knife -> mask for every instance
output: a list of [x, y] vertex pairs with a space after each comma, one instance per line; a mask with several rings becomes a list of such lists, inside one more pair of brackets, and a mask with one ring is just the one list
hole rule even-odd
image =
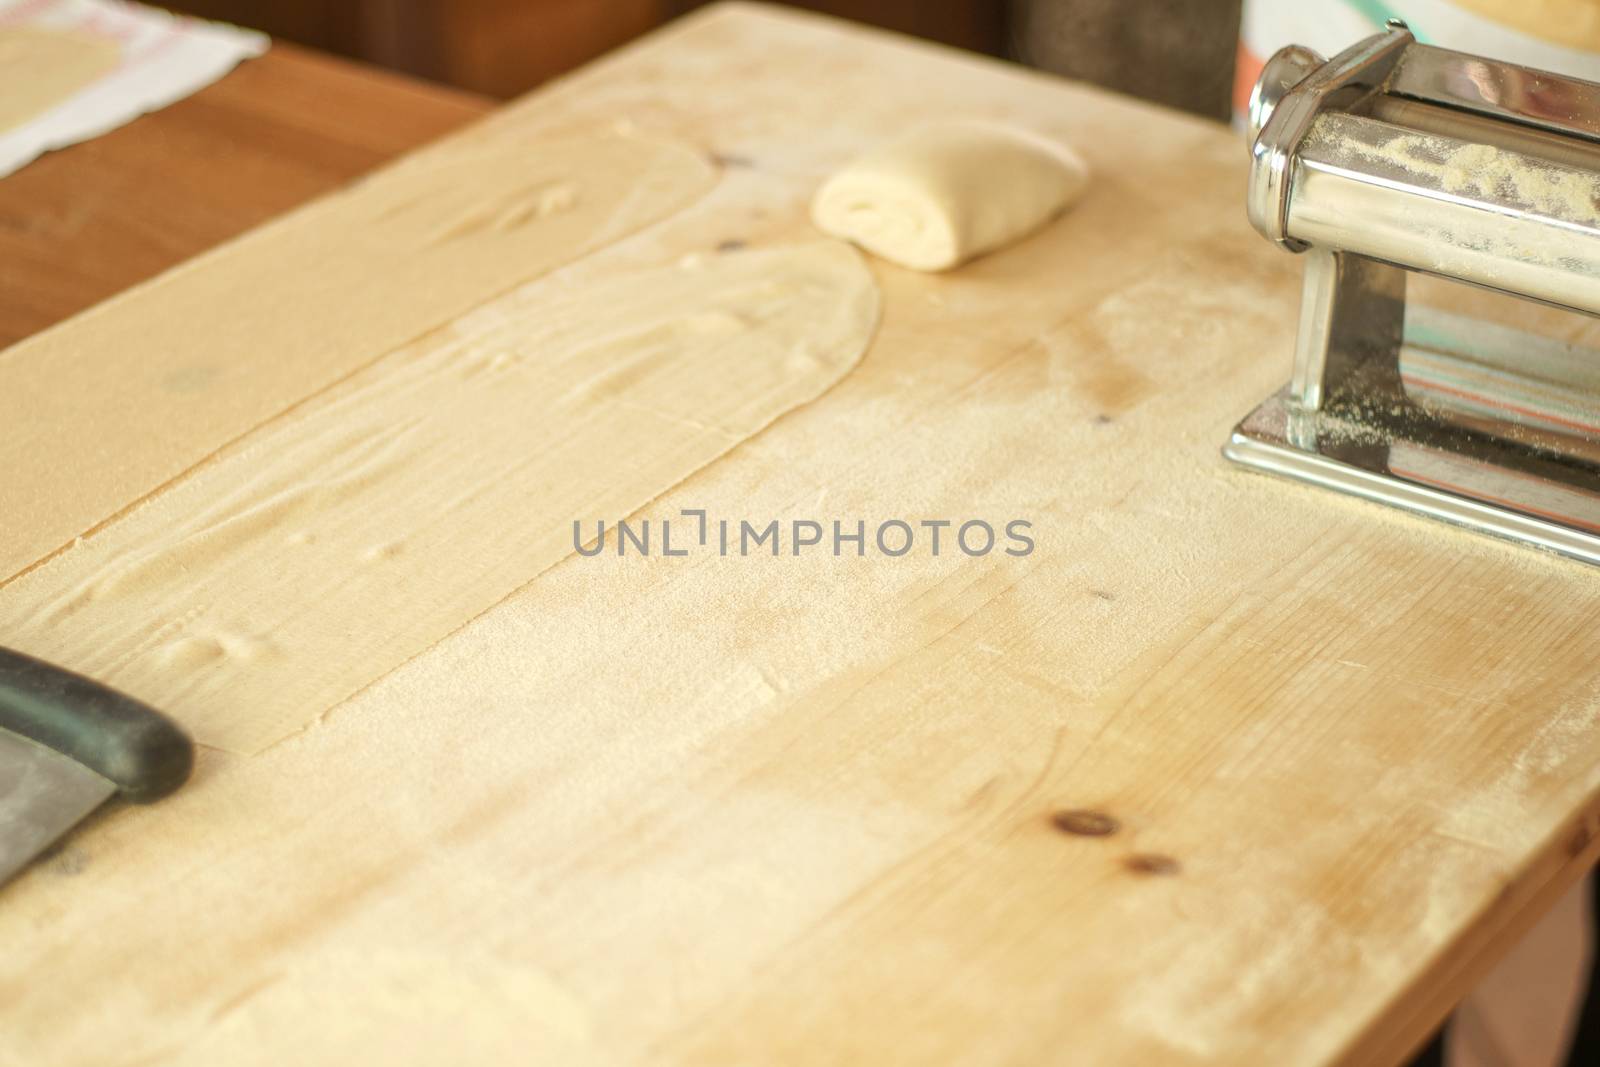
[[0, 647], [0, 886], [113, 794], [140, 804], [169, 795], [188, 779], [193, 763], [193, 743], [176, 723], [148, 706], [90, 679], [17, 652]]

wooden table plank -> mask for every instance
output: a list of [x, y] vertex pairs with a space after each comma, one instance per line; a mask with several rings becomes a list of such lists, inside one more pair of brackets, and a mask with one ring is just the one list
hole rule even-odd
[[1428, 1032], [1504, 938], [1594, 858], [1600, 801], [1600, 581], [1584, 567], [1225, 466], [1216, 452], [1231, 423], [1288, 374], [1300, 265], [1251, 233], [1241, 214], [1245, 153], [1226, 130], [1080, 86], [818, 20], [740, 4], [685, 22], [493, 116], [480, 128], [525, 133], [632, 125], [697, 146], [725, 163], [723, 182], [701, 204], [561, 273], [574, 286], [638, 266], [813, 238], [805, 198], [831, 167], [921, 118], [960, 112], [1014, 121], [1076, 142], [1097, 176], [1081, 206], [1032, 240], [944, 277], [873, 265], [886, 313], [873, 349], [846, 380], [647, 508], [656, 522], [694, 506], [728, 518], [1033, 517], [1041, 549], [1030, 559], [570, 559], [299, 734], [251, 758], [206, 751], [193, 785], [152, 810], [110, 812], [8, 890], [0, 918], [0, 1023], [31, 1059], [91, 1063], [109, 1047], [186, 1064], [458, 1054], [482, 1062], [778, 1062], [1276, 1064], [1392, 1064]]
[[277, 42], [264, 56], [245, 62], [214, 85], [99, 137], [44, 156], [0, 181], [0, 349], [328, 190], [487, 111], [492, 102]]

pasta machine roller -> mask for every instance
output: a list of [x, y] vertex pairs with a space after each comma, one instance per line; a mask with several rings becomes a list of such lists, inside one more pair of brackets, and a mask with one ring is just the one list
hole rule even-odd
[[[1600, 85], [1424, 45], [1400, 21], [1328, 60], [1296, 45], [1281, 50], [1265, 65], [1250, 101], [1248, 215], [1258, 232], [1306, 261], [1291, 381], [1238, 424], [1223, 452], [1237, 462], [1600, 564], [1600, 351], [1582, 343], [1599, 332], [1600, 278]], [[1547, 307], [1576, 312], [1565, 329], [1531, 331], [1515, 316], [1479, 316], [1476, 309], [1494, 303], [1550, 317]], [[1430, 307], [1416, 292], [1429, 284], [1469, 299]], [[1423, 274], [1466, 285], [1418, 281]]]

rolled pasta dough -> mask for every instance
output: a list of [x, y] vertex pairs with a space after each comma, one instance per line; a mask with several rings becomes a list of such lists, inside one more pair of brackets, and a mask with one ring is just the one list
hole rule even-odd
[[944, 270], [1012, 242], [1034, 230], [1077, 199], [1088, 182], [1087, 166], [1068, 148], [1003, 125], [968, 119], [929, 124], [860, 157], [822, 184], [812, 201], [812, 219], [818, 228], [904, 266], [927, 271]]

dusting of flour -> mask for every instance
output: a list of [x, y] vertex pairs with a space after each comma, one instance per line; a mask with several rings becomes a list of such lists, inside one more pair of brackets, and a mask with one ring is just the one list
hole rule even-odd
[[1469, 143], [1446, 137], [1410, 133], [1392, 137], [1378, 145], [1318, 122], [1309, 140], [1368, 160], [1395, 165], [1410, 174], [1432, 179], [1450, 193], [1502, 198], [1531, 207], [1540, 213], [1575, 221], [1600, 224], [1600, 176], [1577, 169], [1550, 164], [1493, 145]]

